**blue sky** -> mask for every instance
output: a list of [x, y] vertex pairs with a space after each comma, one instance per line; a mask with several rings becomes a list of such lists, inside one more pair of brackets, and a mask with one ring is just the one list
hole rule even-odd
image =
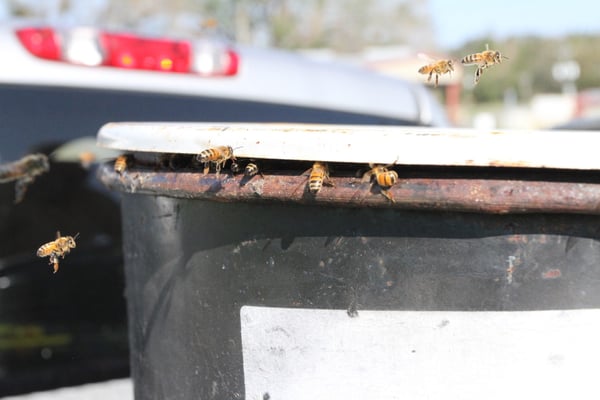
[[570, 0], [566, 1], [542, 0], [429, 0], [429, 6], [436, 34], [436, 40], [438, 45], [445, 49], [451, 49], [460, 45], [465, 41], [487, 35], [500, 39], [514, 35], [535, 34], [555, 37], [570, 33], [591, 33], [600, 35], [600, 2], [591, 0]]

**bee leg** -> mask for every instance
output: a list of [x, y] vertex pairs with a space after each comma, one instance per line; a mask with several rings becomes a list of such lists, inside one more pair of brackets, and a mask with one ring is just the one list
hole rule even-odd
[[19, 203], [24, 199], [27, 188], [30, 183], [33, 182], [33, 178], [27, 177], [20, 179], [16, 181], [15, 186], [15, 198], [14, 202], [15, 204]]
[[475, 76], [475, 82], [473, 83], [477, 84], [479, 81], [483, 73], [484, 69], [488, 68], [488, 64], [483, 64], [477, 68]]
[[428, 77], [427, 81], [430, 82], [432, 77], [433, 71], [431, 71], [428, 76]]
[[362, 176], [361, 183], [363, 183], [370, 182], [373, 178], [373, 173], [370, 171], [366, 171]]
[[209, 163], [207, 162], [203, 164], [205, 165], [204, 166], [203, 175], [206, 175], [209, 171]]
[[436, 72], [435, 80], [435, 84], [434, 87], [437, 87], [438, 85], [439, 80], [439, 76]]
[[55, 253], [51, 253], [49, 259], [49, 265], [53, 265], [53, 273], [55, 273], [58, 271], [59, 265], [59, 260], [56, 254]]
[[392, 195], [388, 190], [388, 189], [381, 188], [380, 191], [383, 196], [390, 201], [390, 202], [395, 203], [395, 201]]

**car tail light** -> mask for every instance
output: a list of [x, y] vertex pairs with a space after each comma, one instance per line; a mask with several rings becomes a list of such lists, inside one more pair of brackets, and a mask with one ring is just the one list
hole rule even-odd
[[239, 58], [236, 52], [232, 50], [211, 42], [201, 42], [196, 46], [194, 60], [192, 68], [198, 73], [202, 75], [214, 75], [229, 76], [237, 74], [238, 70]]
[[133, 35], [103, 33], [100, 35], [102, 46], [106, 53], [105, 65], [124, 68], [178, 72], [190, 72], [191, 51], [190, 44], [186, 41], [174, 41], [166, 40], [141, 38]]
[[57, 32], [50, 28], [28, 28], [17, 30], [17, 36], [25, 48], [33, 55], [40, 58], [89, 66], [109, 66], [118, 68], [183, 73], [196, 73], [203, 76], [232, 76], [237, 74], [239, 65], [239, 56], [232, 48], [220, 41], [202, 40], [198, 46], [189, 41], [147, 38], [129, 34], [119, 34], [103, 32], [88, 28], [80, 28]]
[[28, 51], [34, 55], [40, 58], [54, 60], [58, 60], [60, 57], [60, 45], [58, 35], [55, 34], [54, 30], [47, 28], [28, 28], [24, 29], [17, 30], [17, 35], [21, 42]]

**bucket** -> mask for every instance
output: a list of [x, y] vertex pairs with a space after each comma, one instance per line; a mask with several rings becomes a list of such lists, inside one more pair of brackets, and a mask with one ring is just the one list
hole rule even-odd
[[[112, 162], [101, 166], [99, 176], [104, 184], [121, 195], [132, 374], [136, 399], [290, 399], [505, 398], [519, 391], [522, 396], [553, 398], [594, 393], [593, 365], [600, 356], [597, 338], [600, 334], [600, 182], [595, 172], [600, 162], [584, 150], [576, 159], [558, 156], [587, 138], [588, 132], [488, 132], [450, 129], [261, 124], [149, 124], [123, 123], [103, 126], [97, 143], [128, 153], [127, 169], [116, 171]], [[197, 154], [224, 146], [232, 147], [235, 157], [220, 164], [209, 162], [207, 173]], [[368, 174], [376, 164], [397, 172], [398, 180], [388, 188]], [[316, 161], [327, 164], [329, 173], [318, 192], [310, 191]], [[542, 139], [548, 151], [533, 153], [520, 148]], [[251, 162], [261, 171], [251, 177], [235, 171]], [[505, 151], [518, 141], [520, 149]]]

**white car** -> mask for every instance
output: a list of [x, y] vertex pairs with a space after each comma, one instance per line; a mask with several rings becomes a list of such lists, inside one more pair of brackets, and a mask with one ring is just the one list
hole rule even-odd
[[[64, 29], [25, 27], [1, 27], [0, 32], [4, 60], [0, 65], [0, 115], [4, 139], [0, 148], [0, 160], [7, 160], [23, 151], [23, 146], [41, 142], [71, 139], [75, 136], [94, 135], [102, 124], [111, 121], [146, 121], [298, 122], [438, 126], [447, 124], [444, 113], [438, 103], [423, 86], [379, 75], [373, 72], [345, 65], [313, 61], [293, 53], [233, 45], [214, 37], [194, 41], [144, 38], [128, 34], [111, 33], [88, 28]], [[19, 141], [8, 140], [11, 133], [22, 136]]]

